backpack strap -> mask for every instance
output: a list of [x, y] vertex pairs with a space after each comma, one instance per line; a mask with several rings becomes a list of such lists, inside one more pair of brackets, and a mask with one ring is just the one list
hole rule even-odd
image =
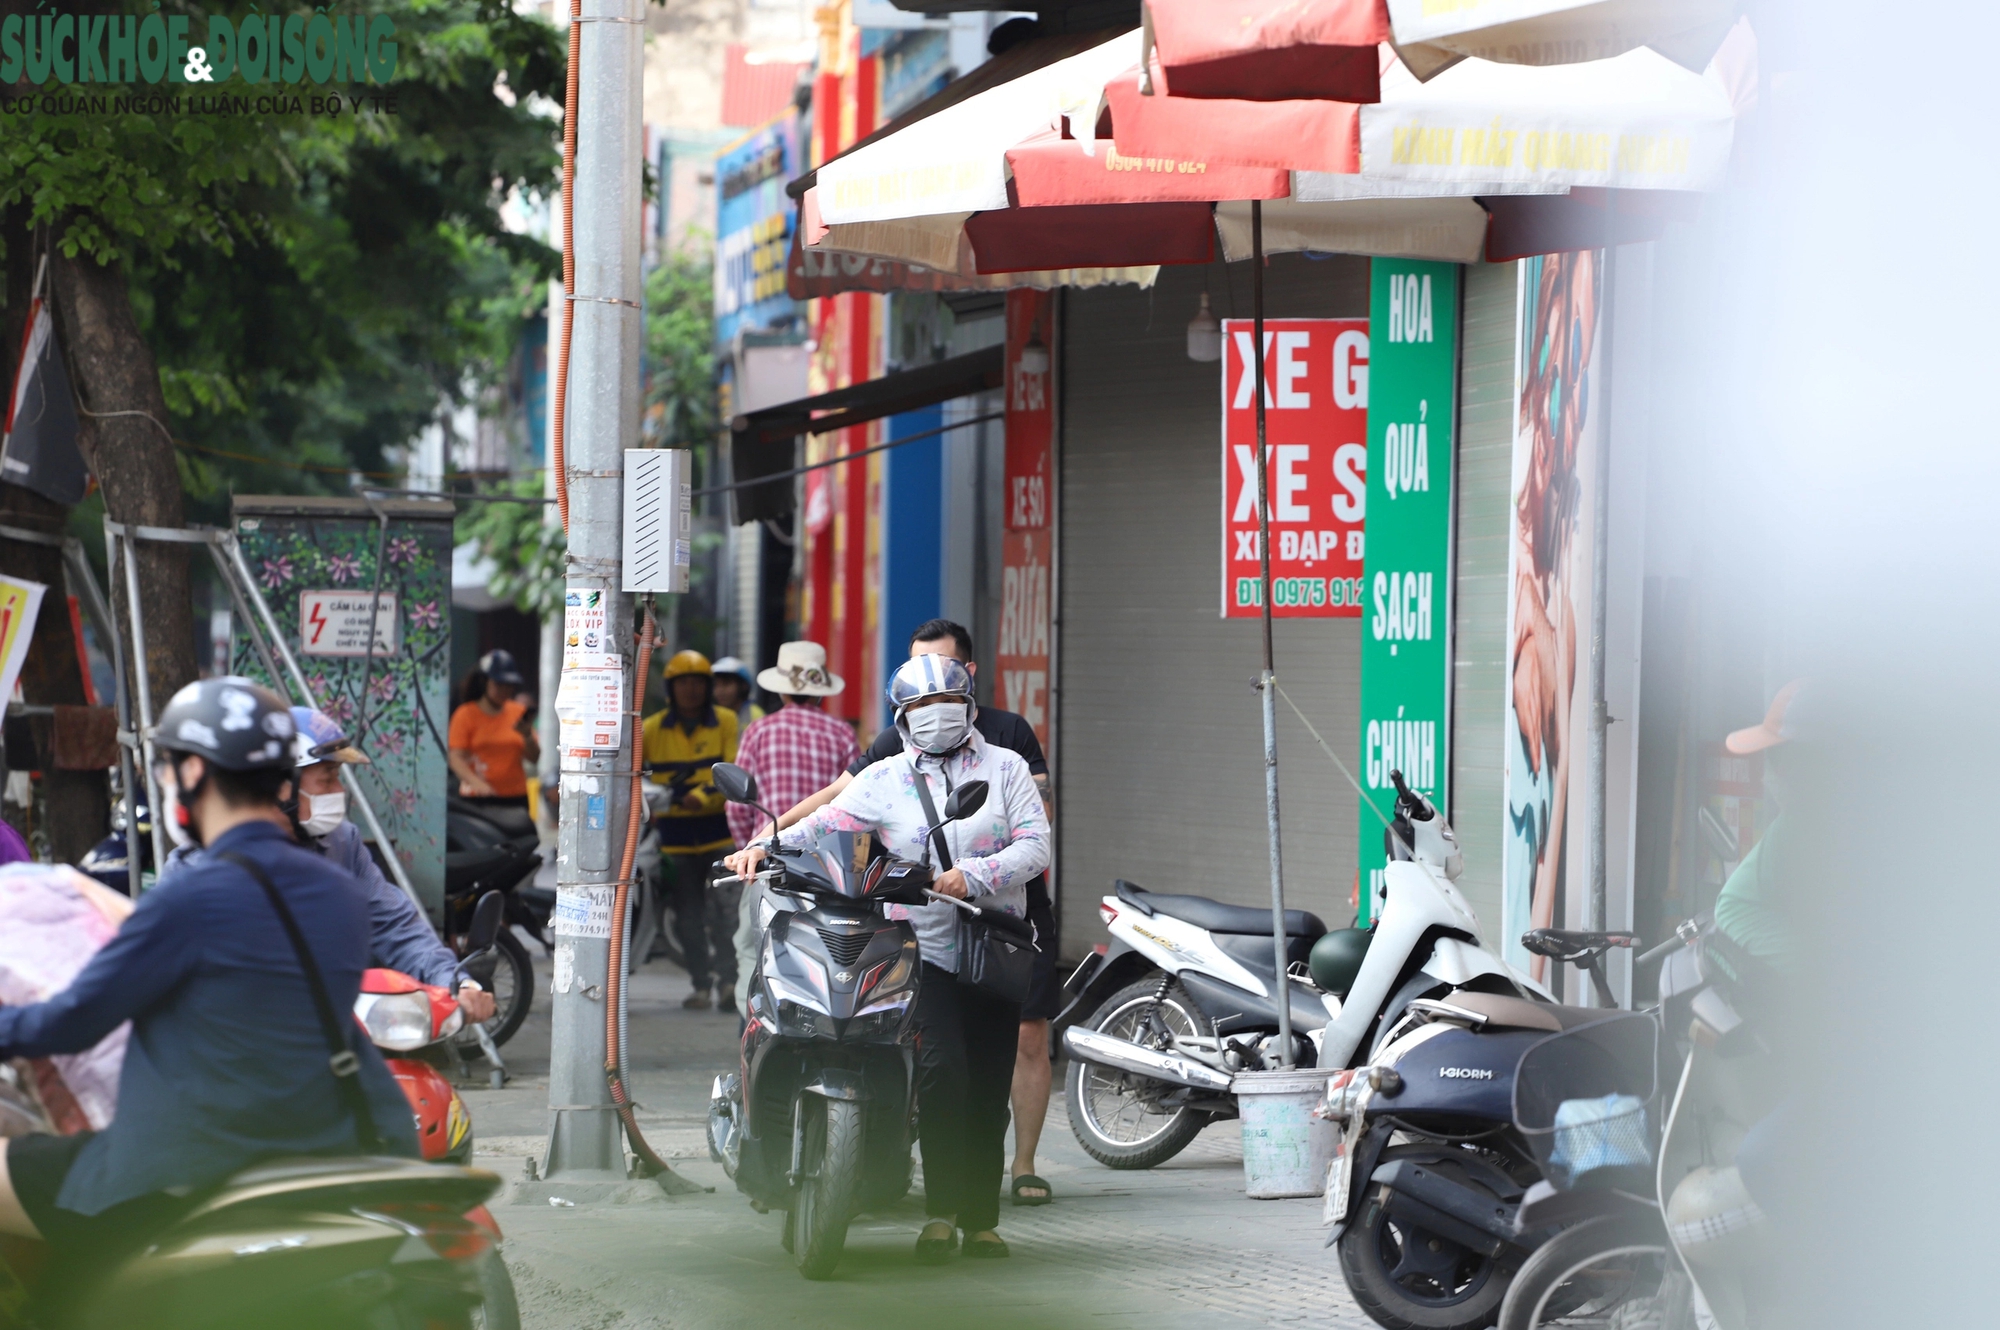
[[359, 1080], [360, 1061], [335, 1011], [317, 963], [294, 916], [272, 879], [259, 864], [237, 851], [223, 851], [216, 855], [239, 866], [262, 888], [289, 939], [301, 971], [306, 980], [329, 1055], [328, 1064], [345, 1105], [355, 1118], [357, 1140], [364, 1151], [378, 1151], [382, 1145], [364, 1089]]

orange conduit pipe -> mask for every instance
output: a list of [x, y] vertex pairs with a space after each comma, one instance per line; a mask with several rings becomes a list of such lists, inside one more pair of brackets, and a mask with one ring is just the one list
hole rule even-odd
[[629, 714], [634, 723], [634, 734], [628, 824], [614, 897], [606, 995], [607, 1082], [614, 1105], [624, 1125], [634, 1153], [658, 1174], [671, 1172], [670, 1166], [651, 1148], [638, 1127], [623, 1075], [623, 1026], [620, 1019], [629, 915], [629, 894], [645, 817], [643, 785], [643, 753], [636, 724], [642, 707], [650, 658], [657, 639], [656, 622], [650, 602], [645, 611], [643, 631], [638, 636], [632, 703]]
[[573, 208], [579, 96], [580, 33], [581, 0], [571, 0], [563, 134], [561, 197], [563, 307], [556, 363], [551, 454], [557, 511], [566, 536], [569, 528], [569, 508], [565, 460], [567, 387], [573, 326], [575, 284], [575, 257], [573, 237]]

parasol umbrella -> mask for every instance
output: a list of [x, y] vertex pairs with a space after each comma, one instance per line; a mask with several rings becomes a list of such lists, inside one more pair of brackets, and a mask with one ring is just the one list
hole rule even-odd
[[1714, 54], [1742, 6], [1733, 0], [1406, 0], [1147, 0], [1144, 9], [1146, 40], [1141, 66], [1159, 78], [1149, 90], [1177, 97], [1221, 97], [1259, 100], [1319, 97], [1366, 103], [1377, 99], [1361, 47], [1389, 40], [1416, 76], [1426, 81], [1469, 56], [1490, 62], [1542, 66], [1591, 62], [1647, 46], [1698, 74]]
[[1396, 42], [1403, 60], [1419, 78], [1427, 80], [1467, 57], [1491, 62], [1535, 66], [1566, 65], [1604, 60], [1646, 46], [1696, 74], [1706, 67], [1737, 18], [1738, 0], [1454, 0], [1448, 5], [1432, 0], [1387, 0]]
[[1391, 35], [1384, 0], [1152, 0], [1144, 6], [1142, 65], [1148, 95], [1165, 92], [1175, 97], [1270, 101], [1317, 98], [1356, 103], [1375, 101], [1379, 71], [1374, 49]]

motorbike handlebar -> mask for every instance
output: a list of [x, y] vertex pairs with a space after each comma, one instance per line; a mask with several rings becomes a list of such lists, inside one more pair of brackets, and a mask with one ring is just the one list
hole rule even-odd
[[1687, 920], [1682, 922], [1668, 939], [1639, 955], [1632, 961], [1635, 966], [1649, 964], [1685, 947], [1699, 936], [1700, 927], [1694, 920]]

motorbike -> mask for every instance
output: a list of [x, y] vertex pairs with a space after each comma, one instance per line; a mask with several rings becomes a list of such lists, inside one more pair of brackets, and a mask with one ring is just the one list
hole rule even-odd
[[[1113, 1169], [1151, 1168], [1177, 1155], [1208, 1123], [1237, 1114], [1231, 1084], [1236, 1073], [1284, 1064], [1341, 1069], [1363, 1064], [1415, 1003], [1459, 990], [1552, 1000], [1546, 990], [1485, 948], [1474, 912], [1453, 883], [1463, 867], [1454, 834], [1438, 810], [1394, 771], [1395, 817], [1385, 835], [1390, 856], [1371, 928], [1340, 930], [1333, 940], [1361, 958], [1329, 989], [1314, 982], [1306, 962], [1330, 930], [1309, 911], [1285, 911], [1287, 973], [1277, 974], [1270, 911], [1224, 904], [1206, 897], [1155, 893], [1120, 879], [1098, 908], [1112, 941], [1085, 961], [1065, 984], [1066, 1004], [1051, 1030], [1071, 1059], [1064, 1091], [1072, 1130], [1087, 1153]], [[1276, 1044], [1280, 1000], [1288, 1003], [1294, 1039], [1290, 1060]]]
[[[470, 1116], [452, 1078], [464, 1070], [464, 1060], [454, 1036], [466, 1028], [465, 1014], [450, 989], [424, 984], [395, 970], [372, 968], [364, 972], [353, 1015], [371, 1040], [384, 1054], [385, 1064], [411, 1104], [424, 1161], [469, 1166], [475, 1145]], [[496, 947], [504, 909], [501, 895], [489, 891], [474, 908], [463, 966], [471, 977], [490, 986], [500, 957]], [[511, 1279], [495, 1247], [474, 1258], [483, 1295], [483, 1330], [514, 1330], [518, 1325], [518, 1307]], [[491, 1212], [482, 1203], [465, 1216], [497, 1242], [503, 1237]]]
[[[870, 855], [872, 836], [842, 831], [797, 848], [769, 847], [771, 867], [742, 885], [761, 884], [779, 905], [762, 938], [746, 1012], [739, 1069], [714, 1081], [709, 1116], [710, 1153], [758, 1208], [786, 1210], [783, 1243], [807, 1279], [828, 1279], [841, 1259], [851, 1218], [901, 1199], [911, 1185], [915, 1073], [914, 1010], [921, 972], [918, 938], [909, 921], [887, 917], [884, 907], [951, 899], [928, 891], [932, 873], [923, 865]], [[756, 780], [734, 764], [717, 763], [714, 779], [727, 799], [756, 806]], [[942, 816], [952, 822], [979, 810], [988, 794], [985, 782], [967, 781], [947, 797]], [[1025, 922], [980, 909], [993, 926], [1023, 933]]]
[[[1390, 1330], [1480, 1330], [1491, 1323], [1519, 1268], [1550, 1234], [1544, 1225], [1522, 1225], [1517, 1216], [1545, 1167], [1528, 1135], [1514, 1124], [1513, 1101], [1517, 1066], [1528, 1051], [1565, 1030], [1590, 1028], [1621, 1013], [1599, 1007], [1565, 1006], [1477, 988], [1460, 988], [1436, 998], [1412, 998], [1364, 1067], [1333, 1071], [1319, 1114], [1342, 1129], [1325, 1192], [1323, 1219], [1351, 1292], [1364, 1311]], [[1588, 934], [1538, 930], [1523, 937], [1528, 950], [1580, 960], [1601, 980], [1601, 954], [1633, 940], [1626, 934]]]
[[[500, 1234], [484, 1204], [501, 1185], [495, 1174], [444, 1160], [438, 1162], [378, 1156], [282, 1158], [261, 1163], [227, 1178], [143, 1245], [96, 1272], [88, 1287], [65, 1289], [64, 1323], [85, 1330], [141, 1325], [167, 1330], [249, 1330], [278, 1323], [315, 1330], [350, 1330], [357, 1326], [511, 1327], [518, 1325], [511, 1283], [494, 1247]], [[8, 1240], [0, 1258], [0, 1328], [24, 1327], [22, 1294], [34, 1297], [35, 1244]], [[362, 999], [376, 1019], [370, 1034], [393, 1038], [414, 1005], [396, 998], [420, 997], [426, 1036], [440, 1028], [430, 995], [363, 993]], [[497, 900], [475, 924], [470, 971], [483, 964], [499, 916]]]
[[1531, 1189], [1521, 1209], [1521, 1222], [1566, 1225], [1524, 1263], [1501, 1308], [1499, 1330], [1591, 1325], [1643, 1325], [1661, 1330], [1745, 1330], [1763, 1320], [1755, 1313], [1773, 1264], [1768, 1221], [1744, 1186], [1733, 1160], [1748, 1131], [1773, 1111], [1777, 1094], [1767, 1049], [1728, 991], [1743, 959], [1709, 921], [1691, 921], [1639, 963], [1664, 956], [1657, 1007], [1619, 1023], [1587, 1027], [1538, 1045], [1523, 1056], [1516, 1078], [1515, 1120], [1548, 1163], [1546, 1180]]
[[[490, 987], [496, 1002], [496, 1016], [485, 1024], [493, 1044], [502, 1045], [518, 1031], [532, 1007], [534, 974], [531, 958], [511, 929], [519, 926], [552, 952], [549, 922], [556, 893], [532, 884], [542, 862], [537, 831], [526, 815], [511, 809], [480, 806], [453, 795], [447, 801], [445, 936], [461, 934], [475, 902], [496, 891], [504, 903], [504, 926], [496, 942], [500, 960]], [[461, 1042], [471, 1042], [470, 1030], [460, 1033]]]

